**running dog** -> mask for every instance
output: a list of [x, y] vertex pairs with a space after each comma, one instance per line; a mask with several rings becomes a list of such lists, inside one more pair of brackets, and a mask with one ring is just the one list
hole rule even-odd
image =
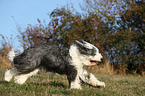
[[28, 48], [24, 52], [17, 56], [15, 56], [15, 54], [14, 50], [11, 50], [8, 55], [9, 55], [9, 58], [14, 65], [14, 66], [6, 70], [4, 79], [9, 82], [12, 78], [14, 75], [14, 82], [19, 84], [23, 84], [28, 78], [29, 77], [33, 75], [36, 75], [41, 68], [46, 69], [46, 71], [60, 73], [58, 74], [63, 74], [67, 75], [67, 78], [69, 83], [69, 87], [72, 88], [78, 89], [82, 89], [80, 80], [81, 81], [82, 81], [89, 84], [89, 85], [96, 86], [104, 86], [105, 88], [105, 83], [100, 81], [91, 73], [87, 73], [87, 66], [92, 66], [97, 64], [97, 62], [101, 62], [101, 59], [104, 57], [99, 53], [99, 49], [93, 45], [85, 41], [79, 41], [75, 40], [76, 44], [71, 45], [70, 48], [61, 47], [53, 44], [38, 44]]

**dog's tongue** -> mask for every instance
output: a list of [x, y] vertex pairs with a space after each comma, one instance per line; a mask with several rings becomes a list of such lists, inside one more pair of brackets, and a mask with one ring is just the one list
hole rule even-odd
[[96, 62], [91, 62], [91, 65], [96, 65]]

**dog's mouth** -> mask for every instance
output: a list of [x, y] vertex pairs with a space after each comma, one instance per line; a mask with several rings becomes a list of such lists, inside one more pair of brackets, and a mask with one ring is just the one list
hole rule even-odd
[[90, 60], [91, 65], [97, 65], [98, 63], [98, 62], [94, 60]]

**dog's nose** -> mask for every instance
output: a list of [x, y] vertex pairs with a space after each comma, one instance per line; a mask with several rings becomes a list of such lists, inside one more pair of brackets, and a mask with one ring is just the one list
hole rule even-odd
[[103, 61], [103, 58], [101, 58], [101, 61]]

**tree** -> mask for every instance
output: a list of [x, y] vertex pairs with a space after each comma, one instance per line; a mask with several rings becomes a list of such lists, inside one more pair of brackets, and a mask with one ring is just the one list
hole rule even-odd
[[[38, 18], [39, 25], [31, 26], [33, 25], [28, 25], [27, 29], [24, 32], [20, 31], [21, 36], [20, 34], [21, 42], [23, 43], [23, 47], [26, 48], [35, 44], [40, 43], [50, 43], [57, 44], [62, 46], [69, 47], [76, 39], [79, 40], [83, 39], [84, 40], [90, 42], [98, 47], [103, 55], [105, 59], [109, 58], [114, 67], [121, 72], [125, 73], [126, 71], [130, 72], [138, 70], [144, 71], [144, 48], [144, 42], [145, 44], [144, 37], [144, 28], [145, 30], [144, 23], [144, 5], [141, 6], [143, 7], [138, 6], [138, 3], [131, 3], [125, 0], [100, 0], [102, 1], [94, 0], [84, 0], [84, 3], [82, 9], [85, 13], [79, 13], [74, 10], [73, 6], [68, 7], [70, 6], [54, 9], [50, 15], [51, 20], [48, 25], [43, 25], [39, 19]], [[136, 6], [135, 9], [130, 6]], [[135, 10], [138, 8], [140, 10]]]
[[145, 36], [145, 2], [144, 2], [140, 0], [135, 0], [135, 2], [133, 2], [129, 3], [130, 7], [126, 10], [122, 12], [124, 13], [121, 15], [121, 20], [119, 24], [120, 24], [121, 28], [125, 29], [123, 30], [129, 30], [127, 29], [131, 30], [126, 33], [129, 33], [131, 35], [130, 38], [130, 42], [131, 48], [129, 49], [132, 49], [128, 55], [131, 55], [128, 58], [128, 62], [126, 61], [128, 65], [128, 67], [127, 65], [128, 70], [133, 71], [138, 71], [136, 72], [142, 74], [143, 71], [145, 71], [145, 38], [144, 40]]
[[47, 25], [44, 24], [44, 26], [38, 18], [37, 20], [39, 24], [37, 25], [35, 25], [33, 26], [29, 24], [26, 29], [27, 30], [23, 31], [19, 30], [20, 34], [20, 36], [18, 36], [19, 40], [22, 44], [24, 49], [25, 49], [36, 44], [43, 43], [50, 43], [48, 44], [56, 43], [60, 40], [57, 39], [59, 38], [57, 34], [54, 30], [55, 30], [55, 24], [52, 22], [51, 22]]

